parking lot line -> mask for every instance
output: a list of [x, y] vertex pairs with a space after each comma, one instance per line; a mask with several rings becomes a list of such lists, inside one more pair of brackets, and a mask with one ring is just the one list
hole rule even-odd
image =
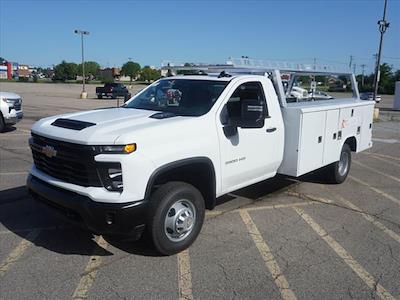
[[376, 154], [368, 153], [367, 153], [368, 156], [373, 157], [373, 158], [387, 163], [393, 165], [400, 166], [400, 164], [396, 162], [392, 159], [385, 158], [377, 155]]
[[40, 232], [40, 230], [34, 229], [36, 230], [31, 230], [26, 236], [19, 244], [16, 248], [14, 248], [8, 256], [0, 265], [0, 278], [4, 276], [7, 271], [21, 258], [26, 251], [32, 244], [32, 242], [36, 239]]
[[374, 153], [365, 151], [362, 153], [369, 155], [381, 157], [393, 160], [400, 161], [400, 158], [395, 157], [388, 155], [381, 154], [377, 153]]
[[29, 134], [27, 133], [15, 133], [11, 134], [8, 134], [0, 135], [0, 139], [3, 139], [4, 137], [4, 139], [17, 136], [30, 136], [30, 132]]
[[[391, 230], [375, 219], [375, 218], [368, 214], [363, 212], [363, 210], [348, 200], [341, 196], [335, 193], [334, 197], [335, 197], [353, 210], [358, 211], [360, 215], [372, 224], [381, 230], [392, 238], [399, 243], [400, 243], [400, 235], [399, 235]], [[324, 187], [324, 189], [329, 190], [328, 188]]]
[[0, 172], [0, 176], [4, 176], [17, 175], [25, 175], [29, 173], [25, 171], [21, 171], [23, 172]]
[[184, 300], [191, 300], [193, 299], [192, 288], [192, 280], [190, 264], [189, 250], [187, 249], [177, 254], [178, 264], [178, 279], [179, 295], [179, 299]]
[[[98, 255], [94, 255], [89, 258], [89, 261], [81, 278], [75, 290], [73, 295], [73, 299], [85, 299], [88, 297], [89, 291], [96, 277], [98, 269], [102, 262], [102, 257]], [[97, 244], [105, 250], [107, 249], [108, 244], [100, 235], [96, 240]]]
[[314, 231], [326, 242], [339, 257], [341, 257], [346, 264], [366, 283], [369, 288], [376, 291], [377, 295], [382, 299], [395, 299], [379, 282], [375, 280], [373, 276], [368, 273], [343, 247], [335, 240], [318, 224], [303, 210], [299, 208], [293, 208]]
[[[206, 213], [206, 218], [208, 218], [228, 213], [236, 213], [241, 211], [239, 210], [245, 209], [248, 211], [255, 211], [264, 210], [277, 209], [292, 208], [298, 206], [307, 206], [311, 205], [328, 203], [333, 203], [333, 201], [328, 199], [317, 197], [312, 197], [308, 195], [306, 195], [307, 199], [313, 199], [313, 201], [296, 202], [287, 204], [276, 204], [259, 206], [251, 207], [248, 206], [236, 209], [225, 211], [218, 210], [208, 211]], [[293, 196], [293, 193], [291, 192], [290, 196]]]
[[371, 170], [376, 173], [389, 178], [398, 182], [400, 182], [400, 178], [393, 176], [377, 170], [374, 168], [368, 166], [364, 164], [357, 161], [353, 161], [354, 163], [363, 167], [367, 169]]
[[354, 177], [355, 176], [348, 175], [349, 178], [358, 183], [367, 187], [375, 192], [380, 195], [386, 198], [399, 205], [400, 205], [400, 200], [386, 193], [379, 189], [374, 187], [363, 181], [359, 179]]
[[332, 200], [317, 196], [304, 193], [301, 193], [293, 191], [287, 191], [286, 193], [287, 195], [295, 197], [306, 200], [312, 200], [307, 202], [309, 203], [312, 204], [329, 204], [334, 202]]
[[286, 300], [290, 300], [297, 299], [293, 291], [290, 289], [289, 284], [281, 270], [272, 253], [269, 247], [263, 239], [261, 234], [246, 209], [240, 209], [240, 215], [247, 228], [248, 231], [261, 255], [264, 261], [266, 266], [270, 272], [273, 278], [275, 283], [279, 290], [283, 299]]
[[[321, 203], [312, 201], [308, 201], [306, 202], [299, 202], [288, 204], [280, 204], [264, 206], [251, 207], [247, 207], [246, 210], [249, 211], [254, 211], [263, 210], [274, 209], [291, 208], [299, 206], [306, 206], [318, 204], [322, 204]], [[327, 203], [331, 203], [332, 201], [328, 202], [324, 202]]]

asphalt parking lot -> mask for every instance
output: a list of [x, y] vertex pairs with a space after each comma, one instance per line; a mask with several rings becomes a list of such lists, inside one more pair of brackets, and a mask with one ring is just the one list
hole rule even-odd
[[[354, 156], [349, 178], [342, 185], [327, 185], [320, 171], [297, 179], [278, 177], [235, 192], [220, 199], [216, 210], [208, 211], [200, 237], [189, 249], [175, 256], [161, 257], [154, 253], [146, 242], [127, 243], [92, 235], [59, 219], [50, 211], [36, 203], [27, 195], [24, 185], [32, 160], [28, 145], [29, 131], [32, 124], [41, 117], [72, 111], [116, 105], [116, 100], [76, 99], [82, 87], [75, 85], [0, 83], [1, 90], [17, 92], [23, 97], [24, 119], [13, 128], [0, 135], [0, 299], [94, 299], [98, 298], [119, 299], [233, 299], [377, 299], [400, 299], [400, 122], [378, 122], [374, 124], [373, 135], [374, 147]], [[94, 86], [88, 86], [89, 95], [93, 97]], [[141, 87], [135, 87], [133, 93]]]

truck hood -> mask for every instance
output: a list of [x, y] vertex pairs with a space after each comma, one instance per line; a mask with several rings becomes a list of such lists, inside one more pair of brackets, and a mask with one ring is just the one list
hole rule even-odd
[[[35, 123], [32, 127], [32, 132], [46, 137], [80, 144], [93, 145], [99, 145], [114, 144], [120, 135], [130, 135], [134, 136], [135, 132], [140, 129], [163, 125], [170, 123], [180, 122], [191, 117], [183, 117], [179, 116], [161, 119], [149, 118], [158, 111], [143, 110], [127, 108], [106, 108], [88, 111], [66, 114], [45, 118]], [[89, 126], [80, 130], [61, 127], [52, 125], [59, 118], [69, 120], [93, 123]]]

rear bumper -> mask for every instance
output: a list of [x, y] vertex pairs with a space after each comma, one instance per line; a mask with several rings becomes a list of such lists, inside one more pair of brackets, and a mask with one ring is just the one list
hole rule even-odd
[[148, 212], [147, 214], [148, 205], [147, 201], [133, 202], [119, 204], [103, 203], [95, 202], [88, 197], [53, 186], [34, 176], [29, 174], [27, 181], [27, 186], [30, 192], [35, 199], [58, 212], [64, 217], [73, 222], [82, 225], [91, 231], [97, 234], [108, 235], [114, 235], [129, 239], [136, 240], [142, 235], [147, 220]]

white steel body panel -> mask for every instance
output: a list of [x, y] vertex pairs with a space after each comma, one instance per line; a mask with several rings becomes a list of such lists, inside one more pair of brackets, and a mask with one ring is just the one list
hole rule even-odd
[[[47, 175], [33, 167], [30, 173], [55, 186], [90, 197], [94, 201], [112, 203], [121, 203], [143, 200], [151, 175], [160, 167], [188, 158], [205, 157], [211, 161], [215, 172], [215, 192], [217, 197], [237, 189], [274, 176], [277, 172], [293, 176], [299, 176], [338, 160], [343, 144], [348, 137], [354, 137], [357, 141], [357, 151], [363, 150], [371, 146], [371, 134], [372, 114], [374, 102], [360, 101], [355, 99], [331, 100], [287, 104], [279, 100], [272, 82], [266, 76], [252, 75], [242, 75], [230, 78], [211, 78], [207, 76], [184, 76], [179, 78], [198, 80], [213, 80], [230, 81], [208, 113], [198, 117], [179, 116], [163, 119], [150, 118], [156, 111], [122, 108], [113, 108], [66, 114], [43, 119], [33, 125], [32, 132], [53, 139], [85, 145], [120, 145], [137, 143], [137, 150], [129, 155], [103, 154], [95, 156], [96, 161], [121, 163], [124, 186], [122, 193], [109, 191], [101, 187], [83, 187], [61, 181]], [[259, 81], [264, 89], [269, 117], [265, 119], [264, 128], [239, 128], [236, 136], [229, 138], [225, 136], [220, 118], [221, 112], [229, 97], [241, 83]], [[79, 131], [52, 126], [51, 123], [60, 117], [96, 123], [96, 125]], [[271, 127], [277, 130], [267, 132]], [[338, 138], [339, 130], [343, 136]], [[334, 140], [335, 130], [337, 134]]]

